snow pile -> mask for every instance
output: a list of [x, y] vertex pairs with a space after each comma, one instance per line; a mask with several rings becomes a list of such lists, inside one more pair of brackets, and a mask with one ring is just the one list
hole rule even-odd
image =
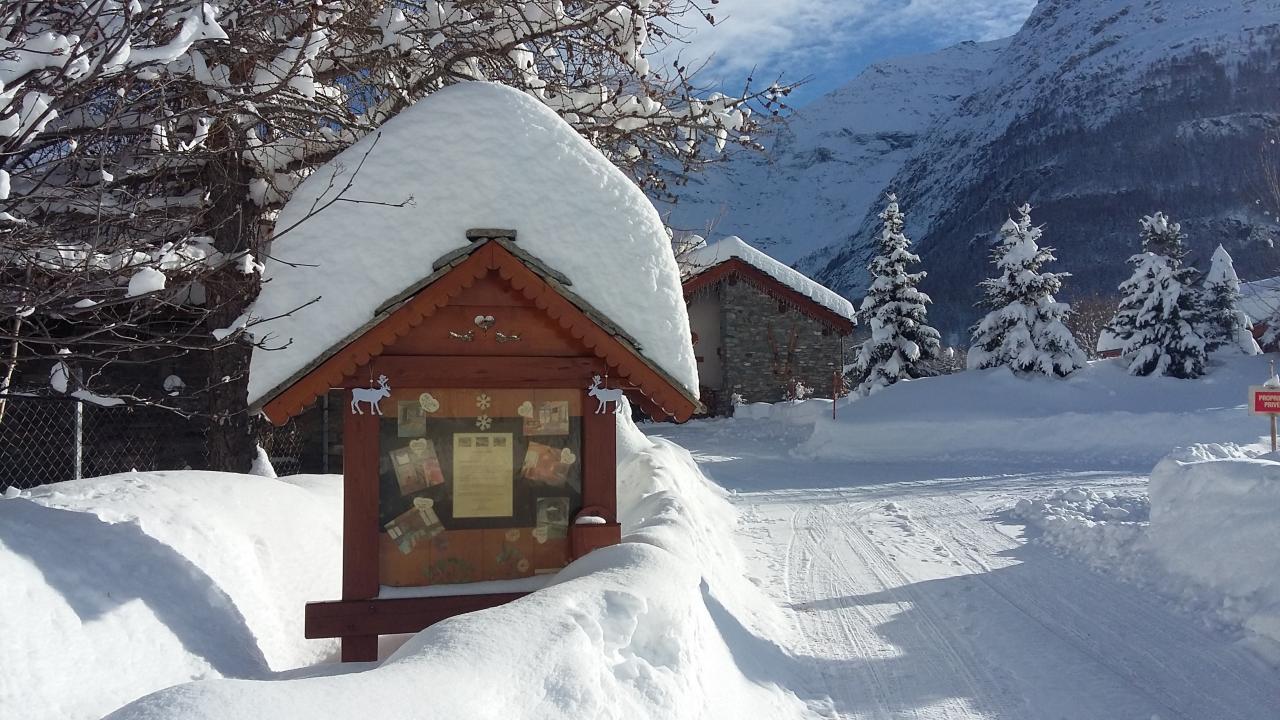
[[[554, 112], [529, 95], [495, 84], [475, 82], [456, 85], [431, 94], [352, 146], [302, 184], [282, 210], [275, 227], [286, 232], [273, 241], [261, 294], [252, 311], [257, 318], [284, 317], [253, 327], [256, 337], [285, 348], [253, 354], [248, 395], [253, 404], [371, 321], [382, 304], [432, 274], [433, 261], [467, 244], [468, 228], [508, 228], [517, 230], [517, 245], [572, 281], [570, 289], [635, 338], [645, 356], [695, 395], [698, 384], [686, 309], [670, 240], [653, 205], [633, 183]], [[344, 197], [362, 203], [337, 202], [310, 220], [302, 221], [314, 208], [328, 204], [349, 181], [353, 184]]]
[[823, 398], [810, 398], [804, 400], [773, 403], [751, 403], [735, 406], [733, 416], [735, 418], [758, 420], [770, 420], [796, 424], [811, 424], [822, 418], [830, 418], [832, 413], [832, 400]]
[[1092, 565], [1110, 567], [1127, 565], [1134, 557], [1133, 548], [1143, 538], [1150, 511], [1150, 505], [1145, 492], [1099, 492], [1086, 488], [1076, 487], [1056, 491], [1046, 498], [1035, 500], [1022, 498], [1008, 514], [1010, 518], [1038, 531], [1041, 542], [1084, 558]]
[[883, 392], [839, 405], [837, 420], [818, 418], [812, 436], [796, 450], [802, 455], [826, 459], [893, 462], [929, 460], [980, 461], [987, 470], [1000, 463], [1025, 468], [1029, 466], [1096, 469], [1116, 466], [1144, 471], [1174, 449], [1200, 442], [1254, 443], [1267, 429], [1266, 422], [1243, 409], [1248, 387], [1268, 377], [1267, 361], [1263, 357], [1225, 356], [1212, 363], [1206, 376], [1196, 380], [1130, 376], [1122, 363], [1112, 360], [1094, 362], [1065, 379], [1016, 376], [1005, 367], [902, 382]]
[[341, 478], [303, 475], [283, 480], [220, 473], [187, 471], [123, 474], [50, 485], [28, 492], [9, 491], [0, 502], [0, 570], [5, 604], [0, 623], [0, 718], [96, 718], [139, 696], [180, 682], [221, 676], [266, 677], [273, 671], [313, 664], [333, 654], [335, 642], [302, 639], [303, 604], [308, 600], [336, 596], [339, 591]]
[[1154, 554], [1166, 568], [1221, 597], [1221, 613], [1243, 626], [1273, 659], [1280, 661], [1280, 545], [1280, 458], [1233, 446], [1200, 446], [1162, 461], [1152, 473], [1150, 485], [1151, 507], [1150, 543]]
[[363, 717], [373, 708], [387, 717], [550, 718], [579, 717], [674, 718], [737, 717], [794, 718], [808, 713], [796, 697], [772, 684], [762, 652], [778, 653], [777, 645], [763, 637], [786, 631], [779, 613], [744, 578], [742, 563], [730, 535], [734, 513], [719, 491], [702, 476], [687, 451], [664, 441], [648, 440], [629, 422], [619, 432], [619, 485], [626, 543], [589, 554], [559, 573], [548, 588], [504, 606], [447, 620], [417, 634], [381, 664], [318, 668], [277, 681], [209, 680], [164, 690], [119, 710], [112, 719], [265, 717], [313, 719]]
[[835, 313], [856, 323], [856, 312], [851, 302], [824, 286], [751, 246], [735, 235], [723, 239], [714, 244], [701, 247], [690, 252], [680, 260], [689, 270], [687, 277], [694, 277], [735, 257]]
[[1274, 551], [1280, 542], [1280, 457], [1265, 455], [1262, 445], [1207, 444], [1180, 449], [1160, 462], [1150, 476], [1149, 497], [1142, 493], [1098, 493], [1082, 487], [1058, 492], [1039, 500], [1021, 499], [1007, 516], [1033, 530], [1035, 540], [1098, 569], [1143, 586], [1201, 617], [1205, 623], [1233, 633], [1257, 653], [1280, 665], [1280, 555]]

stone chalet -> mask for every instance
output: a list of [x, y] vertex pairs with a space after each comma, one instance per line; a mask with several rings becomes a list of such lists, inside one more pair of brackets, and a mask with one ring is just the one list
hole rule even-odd
[[845, 298], [733, 236], [693, 250], [681, 257], [684, 294], [689, 314], [699, 378], [701, 400], [711, 414], [731, 414], [735, 393], [747, 402], [776, 402], [786, 399], [789, 384], [797, 380], [818, 396], [831, 397], [836, 376], [845, 364], [847, 338], [852, 334], [856, 321], [854, 306]]

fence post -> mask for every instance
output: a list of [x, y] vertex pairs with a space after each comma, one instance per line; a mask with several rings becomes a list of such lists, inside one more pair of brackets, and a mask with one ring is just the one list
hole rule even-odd
[[82, 479], [83, 423], [83, 403], [77, 399], [74, 403], [74, 418], [73, 479], [78, 480]]

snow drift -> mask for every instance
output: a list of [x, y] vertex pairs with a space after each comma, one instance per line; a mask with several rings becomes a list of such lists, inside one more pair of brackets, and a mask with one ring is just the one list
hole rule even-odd
[[1031, 465], [1094, 469], [1124, 467], [1145, 471], [1175, 448], [1202, 442], [1255, 442], [1266, 430], [1265, 422], [1244, 410], [1247, 388], [1269, 377], [1265, 358], [1223, 356], [1213, 364], [1208, 375], [1197, 380], [1130, 376], [1117, 360], [1096, 361], [1064, 380], [1017, 376], [1004, 368], [968, 372], [899, 383], [876, 395], [841, 403], [836, 421], [818, 418], [811, 438], [797, 449], [799, 453], [825, 459], [893, 462], [926, 460], [981, 461], [988, 468], [994, 462], [1024, 467]]
[[[112, 718], [359, 718], [373, 708], [388, 716], [495, 718], [607, 718], [798, 717], [808, 712], [802, 702], [770, 680], [759, 652], [779, 653], [771, 638], [789, 629], [784, 618], [746, 579], [731, 533], [735, 512], [683, 449], [661, 440], [648, 440], [629, 421], [619, 431], [619, 496], [625, 543], [589, 554], [559, 573], [548, 588], [505, 606], [444, 621], [416, 635], [380, 664], [322, 665], [272, 677], [263, 661], [237, 660], [220, 672], [202, 671], [198, 646], [182, 664], [182, 649], [153, 640], [170, 632], [163, 621], [179, 612], [213, 618], [199, 633], [192, 626], [187, 643], [218, 642], [254, 654], [255, 635], [241, 633], [238, 645], [216, 621], [221, 596], [242, 597], [248, 578], [227, 573], [197, 588], [186, 587], [180, 575], [163, 568], [144, 573], [113, 565], [108, 572], [115, 586], [142, 598], [138, 609], [160, 619], [120, 618], [117, 630], [92, 642], [73, 640], [83, 628], [72, 614], [51, 619], [42, 644], [36, 631], [19, 659], [34, 663], [22, 676], [1, 680], [0, 711], [17, 706], [20, 717], [94, 717], [137, 694], [189, 679], [212, 678], [159, 691], [118, 710]], [[284, 533], [240, 543], [231, 528], [186, 536], [187, 517], [254, 506], [297, 507], [297, 499], [266, 503], [244, 495], [223, 507], [216, 489], [199, 493], [212, 509], [192, 500], [175, 503], [167, 527], [173, 528], [174, 557], [220, 558], [227, 567], [273, 553], [299, 552], [292, 569], [301, 574], [339, 563], [336, 542], [311, 547]], [[324, 587], [278, 588], [258, 612], [301, 620], [302, 601], [337, 596], [336, 577]], [[33, 585], [36, 576], [62, 572], [78, 545], [71, 543], [30, 562], [6, 546], [0, 548], [0, 568], [24, 567]], [[67, 664], [62, 648], [83, 642], [83, 673], [55, 690], [37, 687]], [[101, 512], [92, 498], [106, 496], [101, 483], [129, 483], [129, 475], [64, 484], [60, 492], [81, 494], [81, 507]], [[128, 686], [100, 694], [94, 685], [134, 657], [151, 657]], [[57, 538], [73, 520], [58, 515], [42, 519], [42, 538]], [[69, 580], [31, 600], [56, 604], [79, 587]], [[213, 476], [236, 486], [269, 488], [285, 482], [236, 476]], [[131, 495], [114, 504], [125, 509], [146, 502], [152, 487], [134, 486]], [[35, 504], [29, 499], [0, 501], [0, 513], [17, 513]], [[336, 533], [338, 502], [330, 497], [325, 528]], [[11, 622], [38, 611], [24, 602], [6, 617]], [[263, 643], [264, 656], [282, 652], [281, 647]], [[300, 626], [286, 639], [303, 646]], [[0, 663], [13, 667], [6, 644]], [[271, 525], [265, 518], [250, 515], [245, 521]], [[56, 706], [59, 693], [75, 702]]]
[[1152, 473], [1149, 489], [1151, 505], [1150, 546], [1155, 556], [1171, 572], [1184, 577], [1221, 598], [1222, 612], [1259, 640], [1270, 644], [1263, 651], [1280, 663], [1280, 523], [1280, 458], [1233, 446], [1197, 446], [1163, 460]]
[[1209, 444], [1180, 449], [1161, 461], [1151, 474], [1148, 492], [1101, 493], [1085, 488], [1071, 488], [1038, 500], [1021, 499], [1008, 515], [1032, 529], [1034, 539], [1096, 568], [1148, 588], [1195, 615], [1236, 635], [1246, 646], [1280, 665], [1280, 556], [1275, 552], [1280, 536], [1280, 458], [1264, 454], [1263, 445]]
[[223, 676], [256, 677], [321, 661], [337, 649], [333, 642], [302, 639], [302, 606], [307, 600], [335, 596], [339, 591], [341, 481], [335, 476], [297, 476], [281, 480], [222, 473], [188, 471], [122, 474], [50, 485], [27, 492], [9, 491], [0, 502], [0, 576], [5, 606], [0, 621], [0, 718], [96, 718], [139, 696], [179, 682]]

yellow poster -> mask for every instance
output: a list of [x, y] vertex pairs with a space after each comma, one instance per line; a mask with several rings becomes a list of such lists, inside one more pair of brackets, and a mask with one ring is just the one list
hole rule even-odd
[[454, 433], [453, 438], [453, 518], [511, 517], [513, 512], [514, 464], [513, 433]]

